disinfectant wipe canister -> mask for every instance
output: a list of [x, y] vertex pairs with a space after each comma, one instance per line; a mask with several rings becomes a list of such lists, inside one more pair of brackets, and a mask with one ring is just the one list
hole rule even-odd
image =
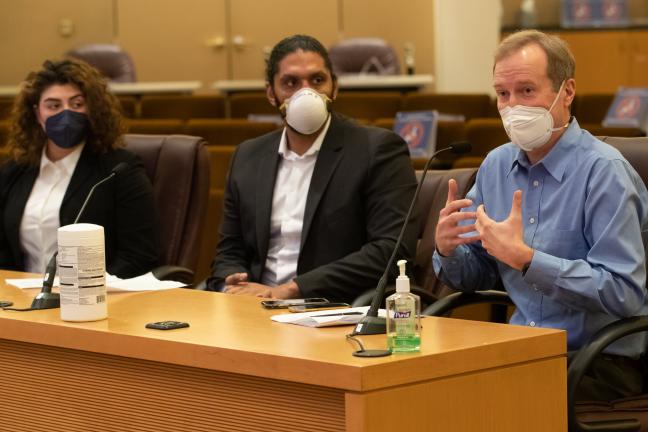
[[58, 254], [57, 261], [60, 284], [61, 319], [67, 321], [93, 321], [107, 318], [107, 311], [105, 277], [105, 255], [104, 230], [102, 226], [91, 224], [82, 223], [64, 226], [58, 229]]

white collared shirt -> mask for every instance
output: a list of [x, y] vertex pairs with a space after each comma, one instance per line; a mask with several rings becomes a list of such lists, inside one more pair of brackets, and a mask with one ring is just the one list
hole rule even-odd
[[49, 260], [57, 249], [57, 231], [60, 226], [59, 212], [66, 191], [85, 144], [81, 144], [65, 157], [55, 162], [50, 161], [47, 157], [44, 149], [41, 158], [39, 173], [26, 204], [20, 226], [20, 243], [25, 259], [25, 272], [43, 273]]
[[266, 285], [275, 286], [288, 282], [296, 276], [300, 248], [305, 207], [311, 180], [318, 154], [329, 127], [331, 119], [330, 115], [324, 127], [311, 146], [303, 155], [299, 156], [288, 148], [285, 127], [282, 135], [278, 152], [282, 157], [279, 163], [274, 189], [271, 218], [269, 247], [261, 282]]

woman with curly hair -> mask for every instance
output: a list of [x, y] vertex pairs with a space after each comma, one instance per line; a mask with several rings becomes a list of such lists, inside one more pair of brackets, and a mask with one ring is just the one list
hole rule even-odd
[[118, 100], [108, 91], [106, 81], [96, 69], [79, 60], [68, 59], [61, 61], [46, 61], [40, 71], [29, 73], [14, 103], [10, 121], [9, 145], [12, 158], [0, 168], [0, 268], [42, 273], [49, 259], [57, 249], [57, 228], [73, 222], [92, 186], [109, 175], [116, 165], [125, 162], [128, 168], [96, 189], [79, 222], [94, 223], [104, 227], [107, 272], [123, 278], [133, 277], [150, 271], [157, 263], [154, 232], [154, 201], [152, 187], [137, 156], [123, 148], [124, 124], [120, 114]]

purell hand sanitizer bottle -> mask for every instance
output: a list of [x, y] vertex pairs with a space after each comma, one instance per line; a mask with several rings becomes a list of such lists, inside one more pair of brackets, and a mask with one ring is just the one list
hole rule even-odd
[[420, 350], [420, 299], [417, 295], [410, 293], [410, 284], [409, 279], [406, 275], [406, 260], [401, 260], [397, 263], [400, 270], [400, 274], [396, 281], [396, 293], [390, 296], [386, 300], [387, 318], [387, 336], [389, 349], [393, 352], [412, 352]]

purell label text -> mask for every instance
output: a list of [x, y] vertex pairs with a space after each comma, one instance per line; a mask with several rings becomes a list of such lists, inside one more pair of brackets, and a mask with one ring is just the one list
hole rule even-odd
[[394, 319], [403, 318], [409, 318], [411, 314], [411, 311], [397, 311], [395, 312], [394, 313]]

